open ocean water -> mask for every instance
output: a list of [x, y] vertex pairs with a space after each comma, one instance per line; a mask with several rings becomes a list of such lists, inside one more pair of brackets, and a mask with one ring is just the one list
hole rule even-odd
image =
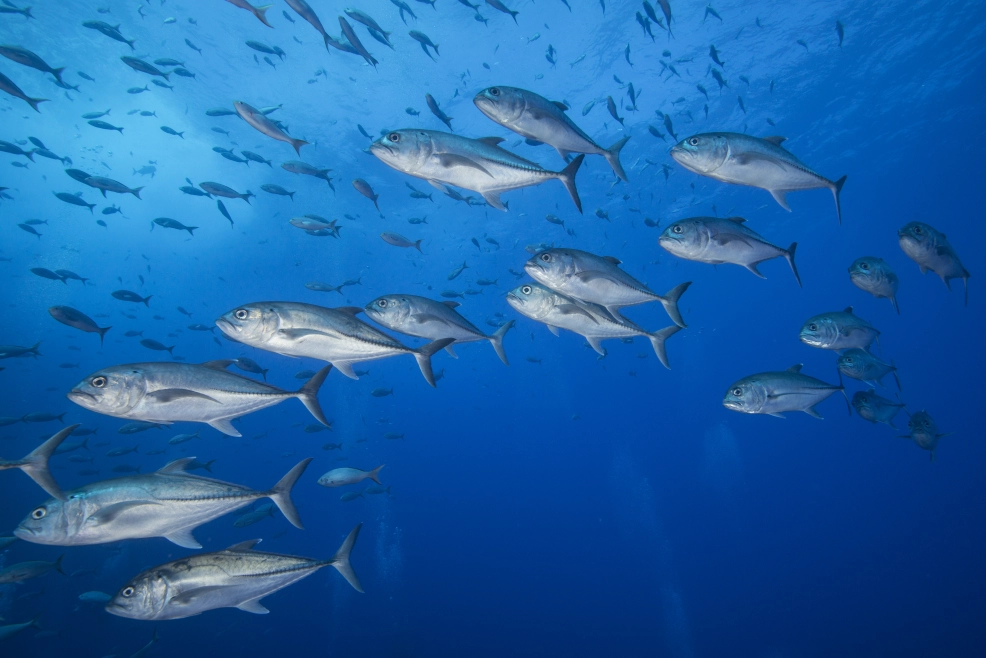
[[[2, 656], [750, 656], [986, 656], [986, 445], [981, 424], [984, 224], [983, 103], [986, 92], [986, 7], [976, 2], [489, 0], [276, 1], [267, 9], [221, 0], [1, 0], [0, 25], [0, 457], [0, 636]], [[895, 303], [855, 286], [848, 271], [857, 259], [897, 275]], [[675, 234], [718, 226], [708, 252], [673, 253]], [[376, 477], [337, 487], [321, 476], [341, 467], [369, 471], [383, 464]], [[868, 422], [858, 411], [871, 387], [894, 424]], [[408, 319], [378, 310], [422, 297]], [[761, 278], [735, 264], [759, 249]], [[901, 246], [935, 239], [922, 257]], [[360, 527], [347, 567], [343, 540]], [[524, 111], [530, 135], [509, 127]], [[507, 367], [490, 344], [501, 338]]]

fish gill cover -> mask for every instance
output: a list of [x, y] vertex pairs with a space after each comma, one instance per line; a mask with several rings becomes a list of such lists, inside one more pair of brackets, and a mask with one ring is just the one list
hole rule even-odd
[[986, 519], [978, 409], [982, 299], [969, 274], [983, 272], [983, 92], [986, 10], [979, 3], [530, 0], [365, 0], [358, 3], [153, 0], [34, 3], [0, 0], [0, 470], [22, 470], [0, 477], [0, 646], [8, 656], [250, 655], [413, 656], [684, 656], [981, 655], [986, 652], [981, 529]]

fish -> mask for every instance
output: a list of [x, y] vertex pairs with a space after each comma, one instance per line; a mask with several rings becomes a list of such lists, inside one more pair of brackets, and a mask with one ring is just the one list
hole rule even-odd
[[154, 428], [159, 429], [163, 429], [165, 425], [157, 422], [135, 421], [126, 424], [118, 429], [118, 433], [128, 435], [142, 432]]
[[144, 186], [131, 189], [122, 183], [109, 178], [96, 176], [91, 176], [84, 181], [85, 184], [100, 190], [105, 199], [107, 191], [122, 194], [129, 193], [140, 199], [140, 191], [144, 189]]
[[242, 150], [241, 153], [243, 157], [250, 161], [256, 162], [261, 164], [265, 164], [270, 167], [272, 167], [271, 161], [264, 158], [258, 154], [251, 151]]
[[390, 45], [390, 41], [388, 37], [392, 33], [386, 31], [371, 17], [365, 13], [355, 8], [345, 8], [344, 13], [351, 18], [367, 27], [371, 33], [376, 32], [382, 37], [385, 44]]
[[298, 14], [302, 18], [313, 26], [322, 36], [327, 50], [328, 50], [330, 43], [333, 39], [326, 32], [317, 15], [308, 3], [304, 0], [286, 0], [287, 5]]
[[663, 296], [655, 293], [642, 283], [621, 269], [619, 260], [608, 256], [599, 256], [585, 251], [573, 249], [549, 248], [540, 251], [525, 263], [524, 270], [537, 282], [564, 296], [604, 307], [616, 322], [627, 322], [618, 312], [624, 307], [654, 301], [659, 301], [675, 324], [682, 328], [686, 326], [678, 307], [678, 302], [692, 282], [686, 282], [678, 285]]
[[262, 184], [261, 187], [262, 190], [271, 194], [282, 196], [289, 196], [293, 202], [293, 197], [296, 192], [289, 192], [284, 188], [278, 185], [274, 184]]
[[194, 231], [199, 227], [187, 226], [176, 220], [169, 218], [162, 217], [152, 220], [152, 225], [158, 225], [167, 228], [178, 230], [184, 230], [189, 231], [190, 235], [194, 235]]
[[[226, 0], [228, 2], [236, 7], [244, 9], [251, 13], [262, 23], [268, 27], [273, 27], [268, 21], [266, 15], [267, 10], [273, 5], [255, 6], [251, 5], [247, 0]], [[289, 7], [291, 4], [289, 1]]]
[[409, 35], [413, 39], [419, 42], [423, 51], [434, 61], [436, 61], [434, 57], [432, 57], [428, 48], [429, 47], [434, 49], [436, 55], [440, 55], [438, 48], [439, 48], [438, 44], [433, 43], [431, 39], [425, 34], [416, 30], [409, 31]]
[[623, 118], [618, 115], [617, 108], [615, 102], [611, 96], [607, 96], [607, 108], [611, 116], [616, 120], [622, 125], [625, 125]]
[[378, 203], [379, 194], [375, 194], [371, 186], [363, 179], [358, 178], [353, 180], [352, 185], [359, 193], [373, 202], [376, 209], [379, 213], [380, 211]]
[[83, 27], [95, 30], [119, 42], [127, 44], [133, 52], [134, 46], [135, 40], [127, 40], [119, 31], [119, 25], [112, 26], [102, 21], [86, 21], [82, 23]]
[[557, 336], [559, 329], [566, 329], [583, 336], [592, 348], [602, 357], [607, 354], [600, 342], [605, 339], [644, 336], [649, 339], [657, 357], [666, 368], [670, 368], [666, 350], [665, 341], [679, 331], [681, 327], [673, 325], [652, 333], [644, 330], [631, 323], [618, 322], [601, 306], [578, 301], [560, 294], [540, 284], [523, 284], [507, 293], [507, 301], [516, 310], [525, 316], [546, 325]]
[[709, 55], [712, 60], [719, 66], [724, 69], [724, 63], [720, 59], [719, 54], [714, 45], [711, 45]]
[[299, 161], [288, 161], [281, 164], [282, 169], [291, 173], [312, 176], [326, 181], [330, 188], [335, 189], [332, 183], [332, 177], [328, 177], [328, 172], [333, 171], [329, 168], [321, 169], [307, 163]]
[[899, 285], [899, 278], [887, 262], [880, 258], [869, 256], [865, 256], [855, 260], [849, 268], [850, 279], [854, 285], [877, 298], [885, 298], [889, 299], [895, 311], [900, 314], [896, 295]]
[[325, 367], [297, 391], [287, 391], [225, 371], [232, 361], [212, 361], [201, 364], [189, 364], [174, 362], [142, 363], [112, 366], [99, 370], [80, 381], [67, 395], [70, 400], [91, 411], [121, 418], [167, 424], [179, 421], [206, 423], [226, 435], [240, 437], [240, 433], [230, 422], [236, 418], [277, 404], [289, 398], [298, 398], [318, 421], [328, 425], [317, 399], [317, 393], [331, 368]]
[[[447, 277], [447, 280], [453, 280], [457, 278], [464, 270], [468, 268], [467, 262], [465, 260], [462, 265], [455, 268], [451, 271]], [[478, 242], [473, 237], [473, 241], [478, 248]]]
[[31, 272], [37, 276], [51, 280], [59, 281], [67, 285], [65, 278], [54, 272], [45, 268], [31, 268]]
[[168, 440], [168, 443], [172, 445], [177, 445], [191, 440], [199, 437], [199, 429], [194, 434], [190, 434], [184, 433], [175, 435], [175, 436]]
[[[0, 626], [0, 641], [10, 639], [27, 628], [33, 628], [40, 629], [42, 628], [38, 622], [41, 615], [39, 614], [29, 621], [21, 623], [4, 625]], [[30, 7], [25, 7], [19, 12], [29, 12], [24, 15], [29, 17]], [[1, 10], [5, 7], [0, 7]]]
[[249, 204], [249, 197], [257, 196], [248, 191], [242, 194], [227, 186], [214, 182], [207, 181], [199, 184], [199, 187], [206, 193], [227, 198], [235, 198], [242, 199]]
[[187, 457], [169, 462], [157, 471], [94, 482], [67, 492], [66, 500], [50, 499], [33, 509], [14, 530], [14, 535], [25, 541], [46, 545], [73, 546], [101, 544], [131, 539], [162, 537], [181, 547], [193, 549], [203, 548], [193, 536], [194, 528], [265, 498], [272, 500], [292, 525], [303, 530], [301, 519], [290, 496], [292, 489], [312, 459], [304, 459], [296, 465], [270, 489], [258, 491], [244, 486], [190, 474], [186, 471], [195, 458]]
[[[491, 335], [487, 335], [466, 319], [456, 309], [461, 305], [453, 301], [441, 302], [418, 296], [401, 294], [381, 296], [367, 304], [363, 309], [369, 318], [387, 328], [407, 335], [434, 340], [452, 338], [456, 344], [484, 340], [488, 340], [503, 364], [510, 365], [503, 345], [503, 338], [514, 325], [514, 320], [507, 321]], [[456, 357], [451, 344], [444, 348], [451, 356]]]
[[29, 151], [25, 151], [20, 147], [12, 143], [0, 140], [0, 152], [3, 152], [15, 155], [22, 155], [26, 157], [31, 161], [34, 162], [33, 156], [37, 149]]
[[385, 466], [382, 464], [370, 471], [365, 471], [354, 468], [337, 468], [330, 471], [321, 476], [317, 481], [319, 485], [331, 488], [360, 483], [367, 479], [369, 479], [378, 484], [382, 484], [379, 479], [379, 472]]
[[405, 248], [413, 247], [423, 253], [420, 247], [421, 239], [416, 241], [412, 241], [405, 237], [399, 234], [391, 232], [381, 232], [381, 238], [386, 242], [394, 246]]
[[837, 368], [840, 373], [851, 378], [869, 383], [871, 386], [875, 383], [883, 387], [882, 378], [889, 373], [893, 374], [899, 391], [901, 388], [896, 366], [891, 363], [887, 364], [864, 349], [852, 348], [843, 352], [837, 359]]
[[310, 144], [307, 141], [290, 137], [271, 120], [259, 111], [248, 104], [241, 101], [234, 101], [233, 104], [237, 114], [252, 127], [261, 133], [273, 139], [290, 144], [295, 149], [297, 154], [300, 155], [300, 147]]
[[71, 205], [82, 207], [87, 207], [92, 214], [92, 210], [95, 206], [95, 204], [88, 204], [80, 195], [82, 194], [75, 195], [67, 193], [54, 193], [54, 196], [60, 200]]
[[950, 291], [950, 281], [956, 278], [963, 279], [965, 291], [965, 306], [968, 306], [968, 281], [970, 274], [962, 264], [945, 234], [927, 224], [915, 221], [907, 224], [898, 231], [899, 244], [904, 253], [918, 265], [922, 274], [932, 271], [940, 277]]
[[832, 181], [812, 171], [797, 158], [781, 146], [786, 137], [772, 137], [760, 138], [738, 133], [719, 132], [697, 134], [680, 141], [670, 152], [673, 159], [690, 171], [719, 181], [761, 188], [768, 191], [782, 208], [791, 211], [786, 199], [786, 193], [793, 191], [822, 188], [831, 189], [835, 202], [838, 219], [842, 222], [840, 194], [847, 177]]
[[343, 34], [359, 55], [363, 57], [366, 62], [376, 68], [378, 61], [369, 52], [362, 43], [353, 29], [350, 23], [343, 17], [339, 15], [338, 20]]
[[42, 356], [39, 351], [40, 341], [39, 342], [30, 347], [26, 347], [11, 345], [0, 345], [0, 359], [23, 357], [31, 356], [33, 357]]
[[524, 137], [548, 144], [555, 148], [561, 157], [567, 161], [571, 153], [583, 153], [603, 156], [620, 179], [624, 181], [628, 180], [619, 158], [620, 152], [631, 137], [624, 137], [607, 149], [598, 145], [565, 114], [569, 108], [562, 102], [549, 100], [533, 92], [515, 87], [495, 86], [486, 88], [474, 97], [473, 102], [482, 113], [495, 122]]
[[8, 460], [0, 459], [0, 470], [19, 469], [50, 495], [59, 500], [65, 500], [66, 497], [49, 470], [49, 460], [64, 440], [76, 430], [81, 425], [76, 424], [66, 427], [53, 435], [39, 446], [24, 457], [17, 460]]
[[849, 406], [849, 401], [842, 384], [835, 386], [801, 373], [802, 365], [798, 363], [785, 371], [760, 373], [743, 378], [731, 385], [723, 399], [723, 405], [728, 409], [742, 413], [753, 414], [765, 414], [782, 418], [782, 413], [790, 411], [802, 411], [815, 418], [822, 418], [814, 407], [836, 392], [842, 392]]
[[935, 461], [935, 453], [939, 439], [948, 435], [951, 433], [943, 433], [939, 432], [937, 425], [933, 419], [924, 409], [911, 415], [908, 424], [909, 434], [901, 436], [901, 438], [907, 438], [913, 441], [921, 448], [930, 452], [929, 461]]
[[839, 351], [855, 348], [868, 350], [873, 341], [878, 339], [880, 332], [868, 322], [860, 318], [853, 313], [853, 307], [849, 306], [844, 311], [826, 313], [814, 316], [808, 319], [801, 328], [799, 337], [801, 342], [814, 347]]
[[111, 296], [119, 300], [135, 303], [143, 303], [144, 305], [149, 307], [149, 300], [153, 295], [149, 295], [145, 298], [134, 292], [125, 290], [118, 290], [111, 293]]
[[96, 333], [99, 335], [101, 346], [105, 335], [112, 327], [99, 327], [93, 320], [83, 313], [69, 306], [56, 305], [48, 308], [48, 312], [54, 319], [63, 324], [80, 330], [84, 332]]
[[0, 54], [17, 63], [35, 69], [44, 73], [49, 73], [53, 75], [57, 81], [62, 82], [62, 77], [65, 67], [53, 68], [48, 65], [42, 58], [33, 52], [22, 47], [11, 45], [0, 45]]
[[64, 555], [58, 557], [56, 561], [52, 562], [42, 561], [28, 561], [14, 564], [10, 566], [0, 569], [0, 584], [17, 583], [21, 583], [26, 580], [39, 577], [47, 574], [52, 571], [57, 571], [64, 575], [62, 564]]
[[125, 64], [136, 71], [155, 76], [162, 77], [166, 80], [168, 80], [170, 74], [161, 71], [151, 64], [139, 58], [130, 56], [121, 56], [120, 59]]
[[773, 245], [747, 226], [743, 217], [718, 218], [714, 217], [695, 217], [674, 222], [665, 229], [658, 240], [659, 245], [671, 254], [683, 259], [712, 264], [730, 263], [742, 266], [760, 278], [765, 278], [757, 268], [760, 263], [778, 257], [785, 257], [800, 287], [802, 283], [795, 262], [796, 241], [786, 249]]
[[431, 355], [452, 343], [453, 339], [440, 339], [418, 348], [410, 348], [355, 317], [362, 309], [355, 307], [328, 308], [307, 304], [288, 302], [259, 302], [238, 307], [222, 315], [216, 322], [221, 332], [235, 341], [274, 353], [318, 359], [330, 363], [350, 379], [358, 379], [352, 365], [361, 362], [403, 354], [414, 356], [425, 380], [434, 387], [431, 360]]
[[154, 567], [136, 576], [120, 589], [106, 607], [107, 612], [122, 617], [145, 620], [178, 619], [200, 614], [209, 610], [232, 607], [255, 614], [265, 614], [270, 611], [260, 603], [261, 599], [306, 577], [326, 566], [333, 566], [355, 590], [362, 593], [363, 589], [350, 562], [350, 554], [361, 528], [361, 523], [353, 529], [332, 558], [322, 560], [260, 552], [253, 549], [260, 540], [256, 539], [238, 543], [222, 551], [195, 555]]
[[836, 20], [836, 31], [838, 38], [838, 47], [842, 47], [844, 39], [844, 27], [840, 20]]
[[363, 498], [363, 490], [357, 492], [349, 492], [345, 493], [340, 496], [340, 502], [350, 502], [359, 498]]
[[100, 120], [91, 120], [86, 123], [92, 126], [104, 130], [117, 131], [123, 134], [123, 128], [121, 127], [115, 126], [107, 122]]
[[429, 108], [435, 116], [441, 120], [450, 130], [454, 130], [451, 124], [452, 118], [447, 116], [440, 108], [437, 102], [430, 94], [426, 94], [426, 102]]
[[471, 139], [452, 134], [425, 130], [404, 129], [392, 132], [374, 142], [370, 147], [371, 154], [398, 171], [436, 183], [443, 183], [478, 192], [490, 206], [506, 212], [507, 207], [500, 199], [501, 193], [543, 183], [548, 180], [557, 179], [565, 186], [581, 214], [582, 209], [575, 183], [575, 176], [585, 156], [581, 153], [561, 171], [551, 171], [502, 149], [499, 145], [504, 140], [500, 138]]
[[486, 0], [486, 4], [499, 11], [510, 15], [517, 25], [517, 16], [520, 12], [511, 10], [507, 7], [499, 0]]
[[146, 348], [157, 351], [166, 351], [173, 355], [173, 350], [176, 346], [175, 345], [167, 346], [156, 340], [145, 338], [140, 341], [140, 344]]

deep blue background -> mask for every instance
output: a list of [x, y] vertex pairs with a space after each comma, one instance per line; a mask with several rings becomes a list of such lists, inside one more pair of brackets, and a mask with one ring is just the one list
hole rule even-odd
[[[31, 95], [49, 97], [38, 115], [17, 99], [0, 98], [0, 140], [38, 138], [80, 168], [146, 188], [141, 197], [102, 198], [41, 157], [25, 171], [0, 158], [0, 183], [12, 198], [0, 203], [0, 264], [3, 344], [41, 344], [42, 357], [0, 362], [0, 417], [48, 410], [101, 430], [89, 440], [102, 476], [119, 462], [154, 468], [183, 455], [215, 460], [216, 478], [267, 488], [303, 456], [316, 458], [294, 492], [307, 530], [296, 531], [280, 515], [241, 530], [227, 516], [195, 531], [208, 551], [260, 536], [265, 550], [329, 557], [353, 524], [365, 523], [352, 560], [367, 592], [361, 596], [327, 570], [268, 598], [267, 617], [226, 610], [157, 625], [163, 641], [148, 655], [259, 655], [287, 651], [343, 656], [662, 655], [677, 656], [973, 656], [986, 651], [983, 551], [986, 449], [980, 424], [984, 173], [982, 158], [986, 10], [972, 2], [715, 2], [721, 24], [698, 2], [672, 2], [674, 39], [654, 25], [654, 44], [634, 21], [637, 3], [572, 0], [510, 1], [520, 24], [484, 4], [485, 28], [458, 2], [409, 3], [420, 19], [404, 27], [392, 3], [374, 0], [357, 4], [393, 34], [396, 53], [358, 32], [380, 63], [377, 71], [338, 51], [326, 53], [316, 32], [279, 1], [269, 12], [273, 30], [226, 2], [152, 2], [139, 17], [134, 2], [36, 2], [33, 21], [0, 14], [0, 42], [30, 47], [82, 89], [66, 94], [36, 71], [0, 59], [0, 69]], [[506, 339], [509, 369], [483, 343], [458, 347], [459, 360], [435, 356], [446, 377], [431, 391], [408, 356], [363, 365], [371, 373], [356, 383], [333, 372], [320, 395], [335, 432], [303, 433], [311, 417], [294, 400], [237, 421], [245, 438], [226, 438], [205, 426], [201, 438], [154, 456], [103, 457], [113, 447], [161, 449], [190, 423], [127, 437], [115, 433], [124, 422], [82, 411], [63, 396], [80, 378], [102, 366], [160, 358], [122, 333], [141, 328], [189, 361], [250, 356], [270, 369], [270, 382], [294, 389], [294, 372], [319, 365], [236, 346], [184, 328], [249, 301], [269, 299], [363, 305], [381, 293], [476, 289], [475, 278], [499, 278], [499, 287], [465, 299], [461, 311], [480, 325], [496, 311], [517, 318], [502, 297], [529, 256], [524, 247], [542, 241], [620, 257], [626, 270], [661, 292], [686, 279], [695, 282], [680, 304], [689, 327], [667, 342], [673, 371], [662, 369], [645, 341], [607, 343], [610, 355], [601, 361], [572, 333], [558, 339], [523, 317]], [[622, 158], [631, 182], [617, 183], [602, 158], [590, 156], [577, 179], [586, 212], [579, 216], [559, 184], [508, 193], [509, 213], [458, 204], [436, 192], [434, 202], [409, 199], [404, 182], [432, 191], [360, 152], [369, 143], [358, 131], [410, 126], [444, 129], [423, 102], [431, 92], [463, 135], [503, 135], [508, 147], [555, 170], [563, 165], [554, 151], [526, 146], [478, 113], [470, 98], [489, 84], [515, 84], [570, 103], [574, 119], [604, 146], [632, 134]], [[805, 363], [805, 372], [835, 382], [835, 355], [799, 344], [796, 333], [807, 316], [848, 306], [882, 330], [882, 355], [898, 364], [908, 409], [928, 409], [945, 433], [935, 461], [892, 429], [847, 416], [841, 397], [820, 404], [823, 422], [795, 412], [785, 420], [729, 413], [719, 402], [729, 383], [751, 373]], [[25, 631], [2, 647], [5, 655], [130, 655], [149, 639], [154, 625], [115, 617], [76, 600], [86, 590], [113, 592], [139, 570], [191, 552], [157, 539], [69, 549], [16, 543], [1, 556], [5, 564], [64, 555], [66, 573], [0, 590], [0, 613], [9, 624], [34, 617], [56, 637]], [[729, 187], [681, 170], [646, 126], [664, 127], [654, 110], [670, 113], [679, 137], [711, 129], [785, 135], [787, 148], [826, 177], [847, 175], [841, 227], [826, 190], [791, 194], [789, 215], [760, 190]], [[780, 259], [764, 265], [765, 281], [735, 267], [679, 262], [661, 250], [645, 216], [662, 222], [711, 213], [747, 216], [750, 226], [781, 246], [796, 240], [803, 290]], [[311, 142], [300, 159], [333, 170], [337, 192], [277, 168], [293, 151], [256, 133], [236, 117], [211, 119], [203, 112], [238, 99], [260, 106], [285, 104], [275, 115]], [[895, 229], [916, 218], [945, 231], [973, 277], [969, 303], [903, 256]], [[130, 49], [80, 25], [85, 19], [120, 23], [141, 56], [183, 58], [198, 77], [133, 97], [124, 90], [148, 82], [118, 61]], [[366, 469], [386, 462], [382, 475], [394, 494], [341, 503], [316, 477], [342, 463]], [[846, 269], [861, 255], [883, 256], [899, 273], [901, 314], [851, 285]], [[46, 496], [20, 473], [0, 476], [0, 528], [6, 533]], [[258, 193], [251, 205], [229, 200], [233, 231], [211, 201], [180, 194], [185, 176]], [[54, 322], [45, 310], [66, 303], [113, 325], [105, 344]], [[56, 424], [0, 427], [0, 455], [20, 458], [56, 429]], [[341, 220], [342, 238], [310, 238], [286, 223], [305, 212]], [[210, 150], [215, 145], [258, 151], [276, 167], [235, 165]], [[288, 53], [274, 71], [242, 43], [250, 38], [278, 45]], [[30, 267], [68, 268], [92, 280], [66, 285], [34, 277]], [[65, 489], [85, 483], [79, 465], [57, 457], [52, 470]], [[108, 108], [124, 135], [92, 129], [79, 115]], [[398, 250], [378, 239], [383, 230], [423, 239], [423, 253]], [[709, 72], [709, 43], [719, 49], [729, 86], [719, 94]], [[121, 287], [154, 295], [149, 308], [128, 306], [108, 294]], [[362, 276], [343, 296], [308, 291], [306, 281], [340, 282]], [[658, 304], [627, 311], [649, 329], [668, 323]], [[426, 58], [406, 30], [420, 29], [441, 47], [437, 64]], [[332, 35], [345, 2], [311, 2]], [[51, 196], [65, 190], [99, 203], [94, 217]], [[364, 177], [380, 195], [382, 219], [349, 183]], [[199, 227], [194, 236], [147, 226], [162, 215]], [[613, 75], [643, 91], [635, 114]], [[40, 241], [15, 226], [28, 218], [46, 219]], [[298, 192], [293, 201], [259, 191], [269, 181]], [[605, 96], [618, 100], [625, 131], [605, 113]], [[576, 237], [542, 220], [549, 211], [564, 218]], [[681, 78], [662, 73], [662, 49], [666, 47]], [[153, 179], [130, 173], [151, 160], [158, 169]], [[107, 203], [121, 204], [125, 217], [97, 214]], [[465, 259], [471, 267], [451, 283], [446, 274]], [[345, 461], [320, 446], [343, 441]], [[160, 124], [185, 131], [185, 140], [163, 134]], [[154, 109], [159, 117], [127, 116], [130, 109]], [[845, 44], [837, 47], [836, 19], [846, 26]], [[549, 43], [558, 51], [556, 68], [544, 59]], [[370, 397], [376, 387], [394, 388], [394, 397]]]

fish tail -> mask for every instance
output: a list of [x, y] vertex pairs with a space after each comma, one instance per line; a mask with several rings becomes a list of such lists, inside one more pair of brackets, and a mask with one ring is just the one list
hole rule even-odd
[[801, 279], [795, 263], [795, 254], [797, 246], [797, 242], [793, 242], [785, 252], [785, 258], [788, 262], [797, 281], [800, 287], [803, 287]]
[[101, 346], [103, 345], [103, 340], [106, 332], [108, 332], [111, 328], [112, 330], [112, 326], [110, 326], [103, 328], [98, 328], [97, 326], [97, 332], [98, 332], [100, 336]]
[[63, 82], [61, 76], [65, 69], [65, 67], [55, 68], [50, 70], [50, 72], [59, 82]]
[[[300, 148], [305, 145], [310, 143], [306, 141], [301, 139], [292, 139], [290, 142], [296, 151], [296, 152], [300, 157]], [[269, 161], [268, 163], [269, 167], [270, 165]]]
[[897, 368], [891, 359], [891, 365], [893, 368], [892, 372], [899, 391], [902, 391], [902, 387], [898, 375]]
[[42, 102], [46, 102], [50, 99], [40, 98], [36, 98], [26, 97], [25, 99], [31, 106], [35, 111], [40, 112], [38, 105]]
[[852, 406], [844, 385], [842, 374], [841, 370], [838, 371], [839, 379], [839, 386], [837, 390], [841, 391], [846, 401], [848, 414], [851, 416], [852, 414]]
[[193, 231], [200, 227], [198, 227], [192, 226], [194, 227], [186, 227], [186, 230], [191, 234], [189, 235], [194, 235]]
[[332, 367], [330, 364], [321, 369], [306, 382], [294, 395], [298, 398], [318, 421], [328, 428], [331, 424], [324, 415], [319, 403], [317, 396], [319, 389], [324, 382]]
[[64, 553], [58, 557], [54, 563], [53, 568], [60, 573], [64, 575], [65, 573], [62, 568], [62, 562], [64, 557]]
[[423, 346], [412, 352], [417, 362], [422, 374], [431, 387], [436, 386], [432, 368], [431, 357], [437, 352], [443, 349], [455, 341], [451, 337], [434, 341]]
[[898, 303], [895, 295], [894, 295], [889, 298], [892, 305], [897, 314], [900, 315], [900, 312]]
[[423, 252], [420, 247], [420, 244], [422, 240], [421, 238], [413, 243], [413, 245], [420, 253], [424, 253]]
[[682, 317], [678, 305], [680, 298], [683, 294], [690, 286], [692, 282], [688, 281], [678, 285], [669, 291], [661, 298], [661, 302], [669, 316], [675, 324], [682, 328], [687, 327]]
[[368, 473], [367, 477], [371, 479], [379, 485], [382, 485], [378, 477], [379, 476], [379, 472], [386, 464], [382, 464]]
[[[25, 155], [31, 162], [35, 162], [33, 155], [38, 149], [33, 149], [30, 151], [24, 152], [23, 155]], [[37, 109], [36, 107], [35, 105], [35, 109]], [[37, 101], [40, 102], [42, 101]]]
[[147, 297], [142, 299], [141, 301], [145, 304], [145, 306], [149, 307], [149, 300], [154, 296], [152, 295], [148, 295]]
[[265, 493], [277, 506], [290, 523], [300, 529], [304, 529], [300, 516], [290, 496], [291, 491], [313, 458], [306, 458], [293, 467], [272, 489]]
[[585, 155], [580, 154], [560, 172], [557, 174], [559, 179], [568, 191], [581, 215], [582, 212], [582, 204], [576, 187], [575, 178], [576, 174], [584, 159]]
[[836, 206], [839, 223], [842, 223], [841, 209], [840, 194], [843, 186], [847, 178], [845, 175], [832, 184], [832, 190]]
[[139, 194], [142, 189], [144, 189], [144, 186], [143, 186], [130, 190], [132, 194], [139, 199], [141, 199], [140, 194]]
[[648, 335], [656, 355], [660, 361], [666, 368], [670, 369], [666, 350], [665, 341], [670, 337], [682, 329], [682, 327], [676, 325], [672, 325]]
[[619, 159], [620, 152], [630, 138], [630, 135], [620, 140], [609, 148], [603, 154], [605, 158], [619, 178], [624, 181], [629, 181]]
[[514, 326], [515, 322], [514, 320], [510, 320], [499, 328], [489, 338], [490, 341], [499, 358], [504, 364], [509, 366], [508, 359], [503, 346], [503, 339], [506, 333]]
[[28, 351], [36, 356], [41, 356], [40, 352], [38, 350], [41, 343], [41, 341], [39, 341], [31, 347]]
[[162, 73], [162, 75], [165, 79], [165, 80], [170, 82], [169, 76], [170, 74], [170, 72], [166, 72], [168, 73]]
[[364, 593], [359, 580], [350, 562], [350, 554], [358, 536], [363, 523], [360, 523], [351, 531], [343, 543], [329, 562], [347, 581], [350, 585], [360, 593]]
[[254, 6], [254, 12], [258, 19], [264, 24], [269, 27], [273, 27], [268, 21], [266, 17], [266, 13], [273, 5]]
[[60, 500], [67, 499], [54, 479], [49, 469], [49, 459], [58, 447], [80, 424], [75, 424], [62, 429], [25, 457], [20, 469], [49, 494]]

